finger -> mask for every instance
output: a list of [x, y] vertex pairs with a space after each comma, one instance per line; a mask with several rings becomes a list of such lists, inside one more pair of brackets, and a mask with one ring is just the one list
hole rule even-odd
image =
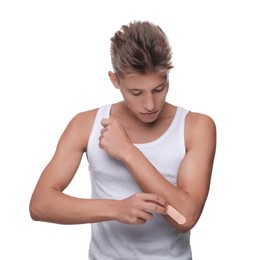
[[130, 224], [143, 224], [147, 222], [148, 221], [142, 218], [137, 218], [135, 222]]
[[112, 120], [110, 119], [105, 118], [101, 120], [101, 125], [104, 127], [109, 126], [107, 125], [111, 124]]
[[163, 206], [153, 202], [154, 203], [150, 202], [147, 202], [145, 206], [147, 211], [149, 211], [163, 215], [165, 215], [167, 211], [167, 206]]
[[141, 219], [145, 221], [148, 221], [152, 219], [153, 218], [153, 214], [150, 212], [146, 210], [145, 211], [141, 211], [139, 217]]
[[137, 193], [136, 196], [138, 196], [143, 200], [148, 202], [152, 202], [160, 205], [166, 208], [167, 208], [167, 203], [165, 199], [164, 199], [160, 196], [156, 194], [146, 193]]

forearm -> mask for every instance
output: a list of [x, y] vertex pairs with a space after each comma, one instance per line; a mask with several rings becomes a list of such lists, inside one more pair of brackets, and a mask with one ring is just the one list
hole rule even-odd
[[40, 197], [41, 196], [35, 194], [32, 198], [30, 204], [30, 213], [32, 219], [38, 221], [42, 221], [61, 224], [78, 224], [91, 223], [103, 221], [113, 220], [114, 217], [113, 212], [113, 206], [117, 202], [113, 200], [85, 199], [73, 197], [56, 190], [52, 189], [50, 192], [44, 193], [44, 198]]
[[190, 194], [185, 191], [179, 187], [174, 185], [161, 175], [157, 170], [139, 150], [135, 146], [128, 154], [127, 152], [123, 161], [143, 191], [143, 192], [150, 193], [158, 194], [166, 200], [168, 204], [172, 206], [182, 214], [187, 219], [186, 224], [182, 227], [174, 221], [167, 216], [166, 217], [171, 224], [175, 226], [178, 230], [184, 229], [185, 231], [191, 228], [196, 222], [199, 216], [199, 212], [194, 203], [193, 199]]
[[151, 219], [153, 215], [148, 210], [162, 215], [166, 213], [166, 202], [159, 196], [153, 194], [137, 193], [129, 197], [122, 200], [96, 199], [83, 199], [72, 197], [56, 190], [46, 193], [51, 195], [51, 196], [42, 200], [43, 201], [38, 200], [37, 196], [32, 197], [30, 205], [31, 218], [35, 220], [63, 224], [79, 224], [100, 222], [112, 220], [127, 224], [142, 224]]

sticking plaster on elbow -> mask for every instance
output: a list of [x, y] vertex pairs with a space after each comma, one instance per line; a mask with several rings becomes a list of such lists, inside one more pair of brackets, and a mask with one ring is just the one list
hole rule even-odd
[[179, 224], [181, 225], [185, 223], [186, 222], [186, 218], [174, 208], [172, 206], [168, 205], [167, 212], [167, 214]]

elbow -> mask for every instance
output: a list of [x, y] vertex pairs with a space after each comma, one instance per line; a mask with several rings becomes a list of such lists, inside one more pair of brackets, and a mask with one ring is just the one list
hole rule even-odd
[[191, 216], [186, 216], [185, 219], [186, 219], [184, 223], [180, 224], [176, 222], [168, 216], [167, 219], [170, 225], [171, 225], [180, 233], [185, 233], [190, 231], [196, 224], [198, 220], [198, 218], [197, 216], [193, 216], [189, 215]]
[[184, 221], [182, 224], [175, 223], [175, 227], [178, 232], [183, 233], [189, 232], [196, 224], [201, 216], [202, 210], [201, 210], [196, 207], [190, 207], [186, 212], [182, 212], [182, 216], [183, 215], [185, 220]]
[[40, 214], [38, 209], [36, 205], [34, 204], [36, 203], [31, 202], [29, 206], [29, 211], [31, 219], [35, 221], [39, 221], [40, 219]]
[[31, 219], [35, 221], [43, 221], [43, 208], [42, 203], [41, 203], [35, 199], [32, 198], [29, 205], [29, 211]]
[[177, 231], [181, 233], [185, 233], [190, 231], [196, 224], [197, 220], [194, 218], [188, 218], [184, 224], [177, 224], [176, 227]]

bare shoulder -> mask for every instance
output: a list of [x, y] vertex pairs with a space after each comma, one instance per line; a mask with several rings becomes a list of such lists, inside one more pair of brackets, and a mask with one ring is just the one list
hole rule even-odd
[[196, 127], [197, 126], [201, 127], [214, 128], [212, 129], [216, 128], [216, 126], [214, 120], [208, 115], [196, 112], [189, 112], [186, 118], [186, 123], [190, 126]]
[[71, 143], [77, 147], [78, 145], [82, 150], [86, 150], [88, 141], [98, 109], [98, 108], [82, 112], [80, 112], [73, 117], [68, 124], [65, 130], [64, 131], [60, 141], [65, 143], [65, 140], [70, 143]]
[[96, 108], [94, 109], [82, 112], [79, 113], [74, 116], [70, 122], [74, 127], [83, 127], [85, 124], [88, 128], [88, 126], [92, 125], [96, 116], [98, 109], [99, 108]]
[[185, 130], [185, 134], [186, 138], [188, 144], [190, 144], [194, 141], [201, 140], [203, 143], [204, 141], [211, 142], [211, 140], [213, 145], [214, 145], [216, 141], [216, 126], [215, 122], [212, 117], [208, 115], [196, 112], [189, 112], [186, 118]]

